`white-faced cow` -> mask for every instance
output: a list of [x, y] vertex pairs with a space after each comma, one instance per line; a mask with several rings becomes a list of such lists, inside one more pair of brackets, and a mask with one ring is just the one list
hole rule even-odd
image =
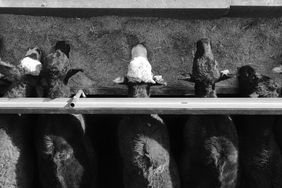
[[[33, 186], [35, 164], [34, 163], [34, 153], [32, 147], [32, 133], [35, 123], [31, 115], [9, 114], [1, 114], [0, 117], [0, 187], [7, 188], [29, 188]], [[25, 97], [37, 97], [36, 87], [39, 83], [39, 76], [41, 69], [41, 65], [40, 61], [41, 57], [41, 50], [36, 47], [28, 50], [25, 57], [21, 60], [19, 65], [16, 66], [11, 64], [0, 61], [0, 73], [4, 75], [5, 79], [9, 80], [11, 84], [7, 91], [5, 92], [4, 97], [12, 98]]]
[[[145, 188], [149, 187], [154, 188], [176, 188], [180, 187], [176, 165], [170, 153], [170, 142], [167, 128], [162, 119], [156, 114], [147, 114], [143, 115], [128, 115], [122, 118], [119, 124], [118, 131], [119, 147], [123, 163], [124, 188]], [[148, 98], [150, 95], [150, 87], [156, 85], [161, 85], [165, 84], [161, 76], [154, 76], [152, 73], [151, 66], [147, 58], [147, 50], [144, 45], [138, 44], [132, 48], [131, 54], [132, 56], [132, 60], [128, 67], [128, 72], [126, 76], [115, 79], [116, 83], [128, 85], [128, 96], [136, 98]]]

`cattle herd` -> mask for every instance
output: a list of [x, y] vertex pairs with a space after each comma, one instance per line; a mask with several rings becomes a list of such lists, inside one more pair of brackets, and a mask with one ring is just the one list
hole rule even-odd
[[[282, 188], [282, 119], [277, 116], [251, 116], [243, 115], [239, 116], [219, 115], [188, 115], [180, 134], [182, 142], [179, 156], [174, 155], [171, 141], [178, 138], [172, 137], [164, 119], [157, 114], [135, 115], [121, 115], [116, 125], [116, 140], [118, 149], [123, 187], [128, 188], [237, 188]], [[101, 187], [98, 183], [99, 172], [97, 166], [101, 163], [92, 137], [89, 137], [89, 125], [82, 114], [40, 114], [34, 115], [8, 114], [0, 114], [0, 188], [29, 188], [33, 187], [52, 188], [90, 188]], [[70, 45], [63, 41], [58, 41], [49, 55], [43, 55], [42, 51], [36, 47], [28, 50], [26, 54], [17, 66], [0, 60], [0, 73], [11, 83], [3, 97], [46, 97], [50, 98], [71, 97], [70, 88], [67, 81], [78, 72], [84, 70], [71, 68], [69, 60]], [[195, 97], [217, 97], [215, 86], [216, 83], [235, 76], [226, 71], [220, 71], [213, 54], [210, 39], [204, 38], [198, 41], [191, 74], [182, 80], [195, 83]], [[167, 85], [161, 75], [154, 75], [150, 64], [147, 58], [147, 50], [145, 44], [136, 42], [132, 45], [131, 52], [132, 59], [128, 66], [127, 75], [115, 78], [114, 82], [128, 87], [128, 97], [143, 98], [150, 97], [150, 87]], [[280, 97], [280, 87], [269, 77], [259, 74], [249, 64], [239, 68], [236, 75], [239, 83], [239, 97]], [[272, 72], [281, 73], [281, 67], [275, 67]]]

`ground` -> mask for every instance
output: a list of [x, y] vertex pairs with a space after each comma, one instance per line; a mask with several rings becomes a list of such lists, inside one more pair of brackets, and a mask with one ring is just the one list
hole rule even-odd
[[[44, 50], [45, 54], [49, 53], [52, 46], [59, 40], [67, 40], [71, 46], [70, 60], [73, 67], [79, 67], [84, 69], [84, 73], [80, 73], [73, 78], [70, 83], [74, 92], [80, 88], [86, 89], [87, 94], [98, 95], [120, 95], [126, 94], [125, 87], [116, 85], [112, 82], [116, 77], [125, 75], [130, 57], [130, 50], [126, 38], [131, 35], [137, 36], [141, 42], [145, 42], [149, 52], [149, 58], [155, 74], [162, 74], [169, 86], [165, 87], [157, 87], [152, 90], [154, 95], [180, 95], [193, 93], [191, 85], [177, 79], [183, 73], [189, 73], [192, 67], [193, 55], [195, 51], [195, 42], [202, 37], [208, 37], [212, 40], [213, 51], [221, 69], [227, 69], [235, 73], [240, 66], [250, 64], [260, 72], [274, 78], [282, 85], [282, 76], [271, 74], [271, 69], [281, 63], [282, 57], [282, 38], [281, 34], [282, 24], [282, 18], [232, 18], [208, 19], [179, 19], [151, 17], [113, 16], [100, 16], [88, 18], [67, 18], [36, 16], [8, 15], [2, 14], [0, 18], [0, 37], [1, 41], [0, 56], [2, 60], [17, 64], [25, 53], [28, 47], [38, 46]], [[219, 93], [234, 93], [236, 88], [236, 78], [219, 84]]]

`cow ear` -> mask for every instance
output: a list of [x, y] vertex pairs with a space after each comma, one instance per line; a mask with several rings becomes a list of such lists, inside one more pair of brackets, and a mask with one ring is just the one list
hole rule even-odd
[[20, 68], [12, 64], [5, 62], [1, 61], [1, 58], [0, 61], [0, 74], [4, 75], [5, 79], [7, 79], [9, 81], [13, 81], [19, 79], [22, 74], [23, 74], [23, 69], [21, 72]]
[[25, 57], [29, 57], [35, 60], [41, 61], [43, 51], [38, 47], [37, 46], [33, 48], [29, 48], [25, 55]]
[[64, 80], [64, 84], [67, 85], [70, 78], [79, 72], [84, 72], [84, 70], [82, 69], [70, 69], [67, 73]]
[[232, 74], [228, 71], [230, 70], [224, 70], [220, 72], [220, 77], [216, 82], [224, 81], [225, 80], [232, 78], [236, 76], [236, 74]]
[[126, 77], [118, 77], [113, 80], [114, 83], [123, 85], [128, 83], [128, 78]]
[[162, 85], [166, 86], [167, 84], [163, 78], [162, 75], [155, 75], [154, 74], [153, 79], [155, 83], [150, 84], [152, 85]]
[[274, 67], [272, 70], [272, 72], [276, 73], [281, 74], [282, 74], [282, 65], [281, 65], [277, 67]]
[[179, 80], [188, 81], [189, 82], [193, 82], [194, 84], [195, 81], [192, 75], [192, 74], [189, 73], [189, 75], [183, 75], [183, 74], [181, 75], [185, 77], [179, 78], [177, 79]]

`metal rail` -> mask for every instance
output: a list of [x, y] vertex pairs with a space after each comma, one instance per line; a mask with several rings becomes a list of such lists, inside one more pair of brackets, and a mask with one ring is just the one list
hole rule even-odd
[[55, 99], [41, 98], [0, 98], [0, 113], [5, 114], [9, 113], [32, 114], [62, 114], [71, 113], [94, 114], [148, 114], [152, 113], [165, 114], [249, 114], [253, 115], [255, 114], [260, 115], [264, 114], [282, 115], [282, 98], [82, 98], [74, 103], [72, 98], [59, 98]]

